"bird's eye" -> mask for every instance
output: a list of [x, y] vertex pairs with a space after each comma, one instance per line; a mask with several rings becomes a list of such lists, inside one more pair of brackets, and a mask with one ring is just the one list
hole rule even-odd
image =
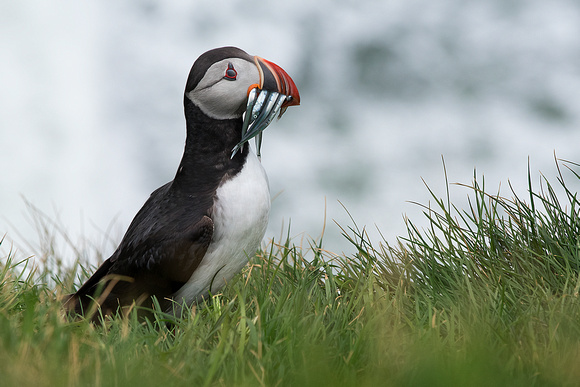
[[234, 68], [234, 67], [232, 63], [228, 63], [228, 67], [225, 73], [224, 78], [224, 79], [231, 80], [236, 80], [237, 74], [237, 72]]

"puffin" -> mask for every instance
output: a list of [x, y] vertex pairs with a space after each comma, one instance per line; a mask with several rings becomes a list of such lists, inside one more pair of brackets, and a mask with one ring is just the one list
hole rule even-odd
[[[154, 191], [135, 216], [116, 250], [76, 292], [65, 297], [64, 306], [67, 311], [97, 322], [115, 314], [126, 315], [135, 308], [140, 316], [149, 316], [155, 308], [177, 317], [182, 316], [184, 304], [190, 306], [221, 290], [246, 264], [259, 247], [266, 230], [270, 208], [270, 196], [267, 176], [261, 164], [260, 152], [263, 131], [276, 117], [280, 118], [289, 106], [300, 105], [300, 95], [292, 78], [279, 65], [258, 56], [253, 56], [236, 47], [221, 47], [203, 53], [194, 63], [189, 73], [184, 92], [184, 110], [187, 130], [184, 153], [173, 180]], [[254, 138], [256, 153], [251, 150], [248, 141]]]

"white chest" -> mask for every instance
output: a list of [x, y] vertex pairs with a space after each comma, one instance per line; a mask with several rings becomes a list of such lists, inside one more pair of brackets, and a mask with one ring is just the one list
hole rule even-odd
[[260, 162], [253, 153], [249, 152], [246, 163], [241, 171], [218, 188], [216, 201], [213, 210], [214, 234], [205, 256], [187, 283], [176, 295], [177, 300], [184, 299], [189, 303], [211, 292], [215, 292], [222, 288], [247, 262], [248, 256], [253, 255], [259, 246], [267, 227], [270, 208], [270, 196], [267, 176]]

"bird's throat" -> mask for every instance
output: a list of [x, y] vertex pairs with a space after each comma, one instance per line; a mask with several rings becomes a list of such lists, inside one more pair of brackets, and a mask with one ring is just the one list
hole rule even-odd
[[217, 186], [226, 175], [234, 176], [241, 170], [246, 159], [249, 147], [244, 147], [243, 151], [231, 159], [231, 151], [241, 138], [242, 119], [217, 120], [206, 115], [192, 102], [186, 97], [184, 102], [187, 131], [184, 153], [173, 184], [181, 188], [194, 189], [198, 187], [204, 187]]

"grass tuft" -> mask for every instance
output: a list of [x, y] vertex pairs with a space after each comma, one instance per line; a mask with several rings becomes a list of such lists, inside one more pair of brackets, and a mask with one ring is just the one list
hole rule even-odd
[[[429, 227], [421, 229], [408, 219], [408, 233], [393, 244], [370, 241], [365, 230], [353, 223], [342, 231], [358, 252], [352, 256], [338, 256], [325, 250], [321, 239], [311, 241], [308, 250], [295, 246], [290, 238], [270, 242], [226, 288], [200, 304], [184, 309], [180, 319], [157, 312], [152, 320], [141, 322], [133, 315], [126, 319], [115, 318], [104, 328], [86, 322], [65, 320], [57, 300], [59, 295], [70, 292], [94, 269], [77, 263], [72, 267], [64, 267], [54, 246], [42, 246], [42, 262], [16, 258], [12, 250], [0, 262], [0, 373], [3, 385], [80, 385], [102, 386], [135, 384], [142, 385], [206, 386], [225, 385], [248, 386], [342, 385], [347, 386], [403, 385], [429, 386], [472, 385], [558, 386], [578, 384], [580, 353], [580, 202], [563, 177], [565, 173], [580, 182], [579, 165], [571, 162], [557, 162], [556, 186], [542, 176], [539, 190], [534, 190], [529, 172], [529, 192], [522, 199], [512, 189], [510, 198], [486, 191], [483, 179], [459, 187], [470, 192], [466, 207], [451, 203], [449, 192], [441, 199], [432, 192], [432, 202], [423, 206]], [[46, 231], [42, 239], [50, 244], [53, 239]], [[79, 262], [85, 253], [79, 250]]]

